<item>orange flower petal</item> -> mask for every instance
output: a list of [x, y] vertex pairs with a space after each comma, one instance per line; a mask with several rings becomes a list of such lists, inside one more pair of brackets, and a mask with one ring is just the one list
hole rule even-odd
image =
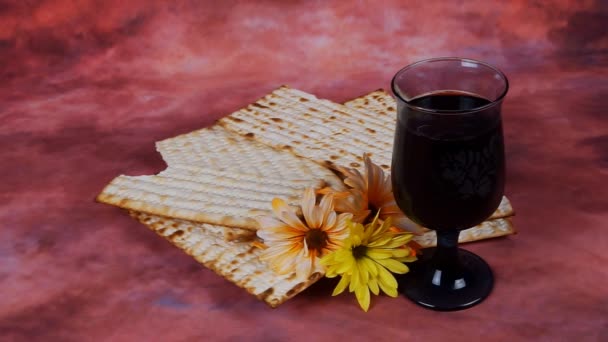
[[297, 216], [287, 204], [286, 202], [279, 198], [275, 198], [272, 202], [272, 207], [275, 214], [280, 219], [285, 223], [292, 227], [303, 231], [307, 231], [308, 229], [301, 221]]
[[266, 249], [269, 247], [267, 246], [263, 243], [259, 241], [254, 241], [250, 243], [252, 244], [251, 245], [257, 248], [262, 249]]

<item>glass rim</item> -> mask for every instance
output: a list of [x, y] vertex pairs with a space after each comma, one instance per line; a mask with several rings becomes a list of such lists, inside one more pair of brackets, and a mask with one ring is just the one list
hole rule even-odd
[[[457, 114], [470, 114], [490, 108], [500, 103], [506, 95], [509, 89], [509, 81], [505, 74], [499, 69], [489, 64], [475, 59], [458, 57], [435, 57], [421, 60], [407, 65], [396, 72], [391, 81], [391, 89], [394, 95], [404, 102], [409, 107], [418, 111], [434, 114], [456, 115]], [[424, 64], [432, 62], [438, 62], [441, 61], [457, 61], [473, 63], [481, 65], [494, 71], [504, 80], [505, 87], [503, 91], [496, 99], [485, 105], [465, 110], [437, 110], [416, 106], [411, 104], [411, 100], [409, 101], [405, 99], [399, 90], [396, 84], [396, 79], [400, 74], [421, 64]]]

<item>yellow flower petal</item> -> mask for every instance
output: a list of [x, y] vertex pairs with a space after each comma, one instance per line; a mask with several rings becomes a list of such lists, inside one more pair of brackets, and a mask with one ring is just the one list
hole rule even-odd
[[395, 248], [397, 249], [392, 249], [392, 258], [401, 258], [406, 257], [410, 254], [410, 250], [405, 248]]
[[365, 266], [365, 267], [369, 273], [371, 278], [373, 278], [377, 277], [378, 273], [377, 267], [375, 262], [371, 259], [368, 257], [362, 257], [361, 260]]
[[370, 295], [369, 290], [367, 286], [360, 286], [355, 290], [355, 294], [361, 308], [366, 312], [368, 311], [370, 304]]
[[350, 276], [349, 276], [345, 274], [345, 275], [342, 276], [341, 279], [334, 290], [332, 294], [332, 296], [335, 296], [341, 293], [346, 289], [350, 282]]
[[379, 237], [367, 244], [368, 247], [382, 247], [386, 244], [390, 242], [393, 238], [392, 236], [388, 235], [384, 235]]
[[326, 266], [325, 271], [325, 277], [329, 278], [333, 278], [339, 275], [338, 274], [335, 270], [336, 269], [331, 267], [327, 268]]
[[353, 273], [353, 269], [357, 268], [356, 267], [356, 263], [354, 257], [350, 256], [351, 257], [345, 257], [345, 258], [342, 262], [342, 263], [337, 266], [336, 271], [338, 274], [349, 273]]
[[379, 288], [378, 281], [374, 278], [370, 278], [368, 284], [368, 286], [371, 292], [375, 295], [379, 295]]
[[370, 277], [368, 269], [365, 264], [363, 260], [363, 258], [361, 258], [357, 260], [357, 267], [359, 271], [360, 275], [360, 279], [362, 283], [363, 284], [367, 284], [368, 281]]
[[366, 253], [367, 256], [371, 258], [376, 260], [379, 259], [384, 259], [391, 258], [392, 256], [392, 251], [387, 249], [371, 248], [369, 248]]
[[408, 256], [401, 258], [396, 258], [394, 259], [401, 262], [408, 263], [413, 262], [417, 260], [417, 257], [412, 255], [408, 255]]
[[409, 234], [405, 234], [407, 235], [402, 235], [394, 237], [388, 242], [381, 246], [383, 248], [393, 248], [400, 247], [406, 244], [412, 239], [413, 235]]
[[388, 286], [385, 284], [381, 282], [378, 282], [379, 285], [382, 291], [387, 295], [394, 298], [398, 296], [398, 294], [397, 287], [394, 287]]
[[393, 259], [380, 259], [378, 260], [374, 260], [378, 263], [383, 266], [391, 272], [393, 273], [400, 274], [404, 274], [408, 272], [409, 268], [404, 264], [400, 262]]
[[378, 266], [380, 267], [377, 267], [378, 271], [378, 280], [380, 285], [383, 285], [387, 287], [397, 288], [398, 285], [396, 280], [392, 274], [386, 269], [382, 266]]
[[351, 271], [352, 271], [350, 284], [349, 286], [349, 290], [350, 292], [354, 292], [356, 288], [360, 287], [361, 285], [359, 270], [355, 261], [355, 265], [352, 267]]

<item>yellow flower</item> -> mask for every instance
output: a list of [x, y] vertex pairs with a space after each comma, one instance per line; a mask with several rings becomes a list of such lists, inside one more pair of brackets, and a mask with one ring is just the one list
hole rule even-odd
[[351, 188], [345, 192], [335, 193], [329, 188], [322, 189], [319, 193], [334, 193], [336, 198], [336, 210], [339, 212], [348, 212], [353, 213], [353, 221], [361, 223], [373, 212], [379, 212], [379, 218], [383, 220], [391, 218], [393, 225], [401, 229], [409, 231], [418, 234], [424, 232], [423, 228], [405, 216], [396, 203], [393, 193], [390, 175], [384, 173], [381, 167], [373, 163], [367, 155], [364, 155], [365, 171], [363, 176], [358, 170], [341, 167], [336, 167], [337, 170], [343, 174], [345, 178], [344, 183]]
[[330, 278], [340, 275], [341, 279], [333, 292], [334, 296], [340, 294], [348, 287], [350, 292], [354, 292], [361, 308], [367, 312], [370, 304], [370, 291], [377, 296], [381, 290], [391, 297], [397, 297], [397, 281], [391, 273], [402, 274], [407, 273], [410, 269], [402, 262], [411, 262], [416, 260], [415, 253], [406, 245], [414, 235], [404, 232], [395, 233], [391, 231], [390, 218], [379, 225], [378, 214], [372, 222], [364, 226], [359, 223], [349, 221], [350, 236], [341, 248], [327, 255], [321, 259], [321, 264], [326, 266], [326, 276]]
[[349, 232], [346, 224], [353, 215], [344, 213], [338, 216], [334, 210], [333, 195], [329, 194], [322, 197], [319, 205], [316, 205], [316, 197], [314, 189], [310, 188], [305, 191], [301, 204], [304, 221], [283, 200], [276, 198], [272, 201], [273, 212], [276, 217], [264, 216], [256, 218], [259, 226], [257, 233], [267, 247], [261, 254], [261, 259], [269, 262], [274, 270], [280, 274], [285, 274], [295, 272], [298, 278], [304, 279], [316, 272], [324, 272], [323, 267], [318, 263], [321, 257], [341, 247], [344, 239], [348, 237]]

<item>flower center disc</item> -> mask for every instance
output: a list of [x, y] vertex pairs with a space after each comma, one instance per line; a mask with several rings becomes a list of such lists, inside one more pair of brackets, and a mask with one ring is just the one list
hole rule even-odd
[[327, 233], [319, 229], [310, 229], [306, 234], [305, 238], [307, 245], [309, 249], [316, 250], [320, 252], [326, 246], [328, 237]]
[[377, 208], [374, 204], [370, 202], [369, 204], [368, 202], [368, 210], [372, 211], [371, 212], [371, 215], [374, 216], [376, 215], [379, 209], [380, 208]]
[[364, 256], [366, 255], [367, 250], [367, 246], [361, 245], [354, 247], [352, 250], [353, 255], [355, 259], [359, 259]]

